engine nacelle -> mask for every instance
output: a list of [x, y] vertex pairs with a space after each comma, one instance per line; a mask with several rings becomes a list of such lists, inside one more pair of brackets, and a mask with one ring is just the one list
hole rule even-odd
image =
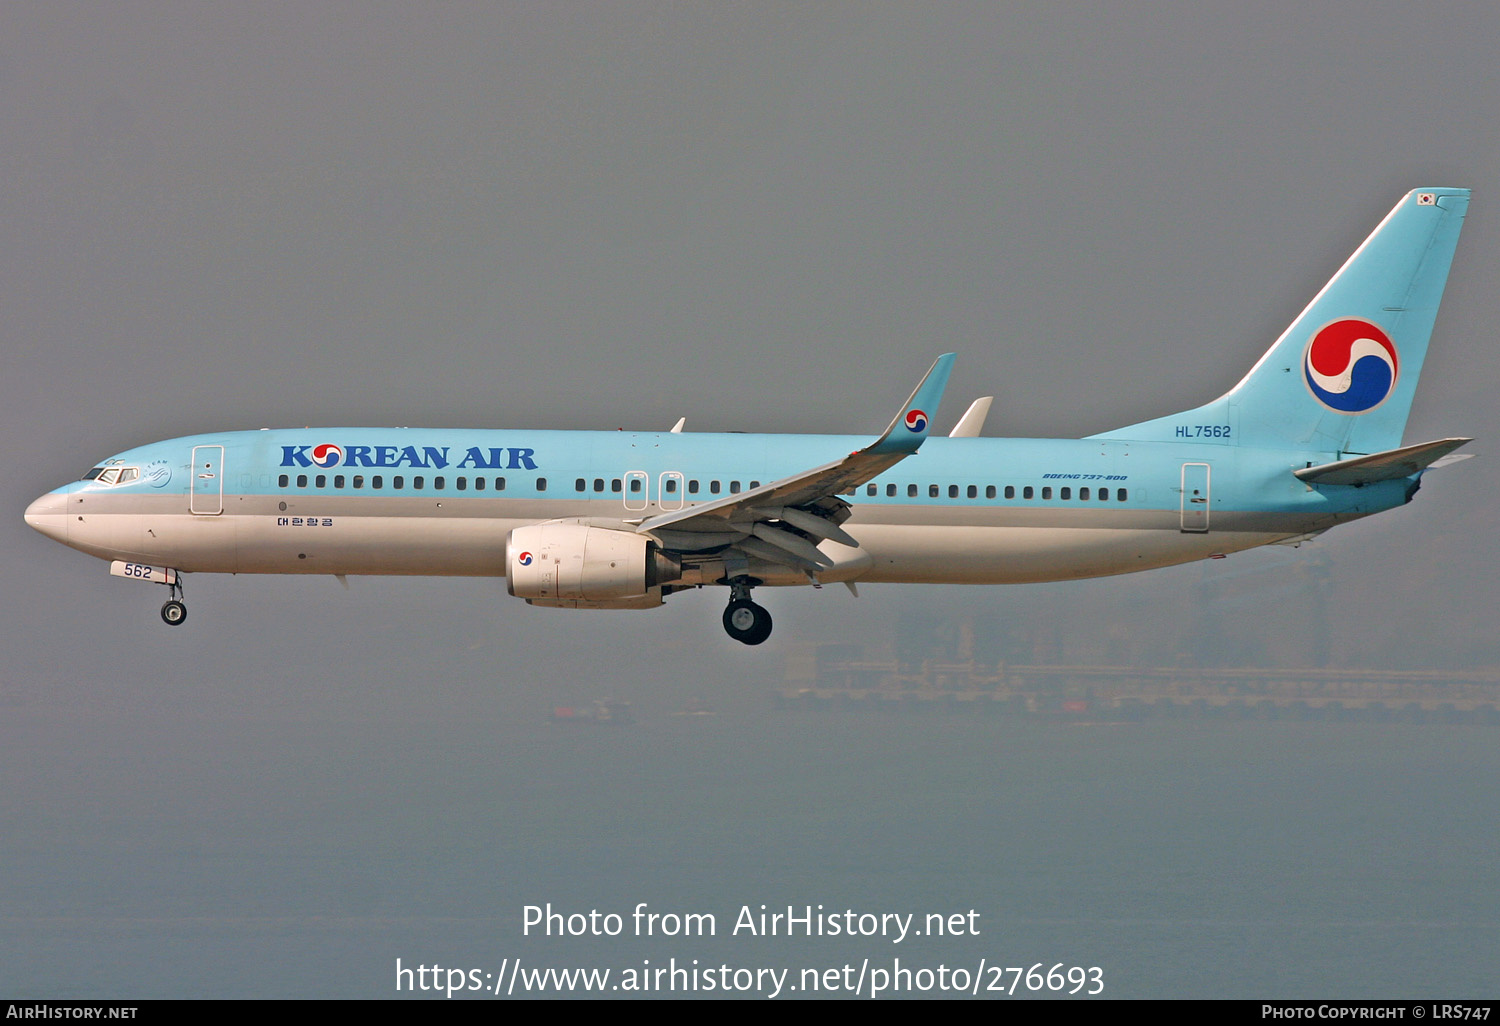
[[549, 599], [529, 598], [525, 600], [528, 604], [539, 607], [601, 610], [606, 609], [650, 609], [663, 605], [665, 601], [662, 587], [653, 587], [645, 595], [611, 600], [564, 599]]
[[681, 578], [681, 564], [659, 551], [654, 540], [632, 531], [599, 526], [579, 521], [557, 521], [517, 528], [508, 535], [506, 546], [508, 590], [513, 596], [559, 605], [580, 601], [604, 602], [648, 596], [652, 589]]

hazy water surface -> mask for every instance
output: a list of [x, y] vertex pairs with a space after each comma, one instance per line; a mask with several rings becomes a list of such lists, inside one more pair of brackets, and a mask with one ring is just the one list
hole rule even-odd
[[[1174, 722], [1099, 726], [941, 716], [776, 711], [756, 688], [710, 717], [676, 717], [667, 703], [640, 703], [634, 727], [549, 726], [544, 694], [316, 696], [298, 702], [208, 709], [175, 700], [152, 708], [81, 708], [41, 701], [12, 704], [1, 728], [5, 950], [0, 991], [40, 996], [394, 995], [395, 962], [490, 969], [509, 956], [540, 965], [625, 968], [664, 962], [825, 968], [870, 958], [870, 965], [1099, 965], [1111, 996], [1445, 996], [1493, 994], [1500, 921], [1491, 790], [1500, 765], [1495, 730], [1469, 726]], [[740, 906], [913, 913], [978, 911], [979, 937], [886, 939], [729, 936]], [[715, 914], [715, 938], [522, 938], [522, 907], [548, 903], [565, 912], [652, 910]]]

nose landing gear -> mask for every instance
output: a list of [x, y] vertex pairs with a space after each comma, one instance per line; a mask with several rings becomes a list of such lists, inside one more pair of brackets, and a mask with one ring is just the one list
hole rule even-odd
[[167, 624], [173, 626], [179, 625], [184, 622], [187, 616], [186, 604], [182, 600], [183, 592], [181, 576], [174, 573], [170, 584], [171, 592], [171, 598], [161, 606], [161, 618]]
[[161, 619], [170, 626], [179, 625], [185, 621], [187, 613], [183, 597], [183, 575], [172, 567], [158, 566], [115, 559], [110, 566], [110, 574], [132, 580], [155, 583], [168, 586], [170, 590], [170, 599], [161, 607]]
[[767, 610], [750, 599], [751, 586], [742, 578], [731, 584], [731, 600], [723, 615], [724, 628], [730, 637], [746, 645], [759, 645], [768, 639], [772, 631], [772, 618]]

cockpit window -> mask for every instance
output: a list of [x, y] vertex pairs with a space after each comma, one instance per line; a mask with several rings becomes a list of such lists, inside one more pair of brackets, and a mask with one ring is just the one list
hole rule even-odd
[[113, 485], [133, 482], [140, 479], [140, 472], [138, 467], [132, 467], [111, 466], [93, 468], [82, 480], [95, 480], [102, 485]]

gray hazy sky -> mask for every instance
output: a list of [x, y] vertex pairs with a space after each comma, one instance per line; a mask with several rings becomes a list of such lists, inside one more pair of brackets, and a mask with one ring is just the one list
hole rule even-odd
[[[768, 593], [779, 631], [761, 651], [722, 638], [719, 594], [681, 595], [650, 615], [530, 610], [493, 581], [427, 581], [198, 578], [189, 583], [190, 624], [173, 633], [156, 619], [162, 596], [28, 530], [20, 517], [28, 501], [125, 447], [192, 432], [305, 424], [664, 429], [686, 415], [689, 429], [875, 432], [938, 351], [957, 350], [960, 363], [937, 426], [945, 432], [973, 397], [995, 394], [988, 435], [1086, 435], [1209, 400], [1237, 380], [1404, 192], [1422, 185], [1476, 189], [1406, 438], [1471, 435], [1479, 458], [1432, 476], [1414, 505], [1320, 539], [1338, 662], [1379, 665], [1415, 651], [1469, 664], [1500, 662], [1493, 636], [1499, 528], [1490, 440], [1500, 434], [1496, 198], [1500, 193], [1500, 8], [1491, 2], [1049, 4], [187, 3], [0, 3], [0, 414], [9, 445], [0, 526], [11, 581], [0, 600], [0, 685], [16, 703], [154, 702], [240, 709], [249, 691], [286, 700], [354, 671], [463, 676], [483, 667], [525, 687], [598, 690], [602, 679], [652, 686], [664, 663], [755, 690], [778, 679], [786, 645], [879, 638], [904, 608], [1048, 614], [1077, 632], [1128, 607], [1143, 648], [1176, 617], [1201, 568], [1039, 590], [895, 588]], [[1287, 554], [1237, 556], [1274, 579]]]

